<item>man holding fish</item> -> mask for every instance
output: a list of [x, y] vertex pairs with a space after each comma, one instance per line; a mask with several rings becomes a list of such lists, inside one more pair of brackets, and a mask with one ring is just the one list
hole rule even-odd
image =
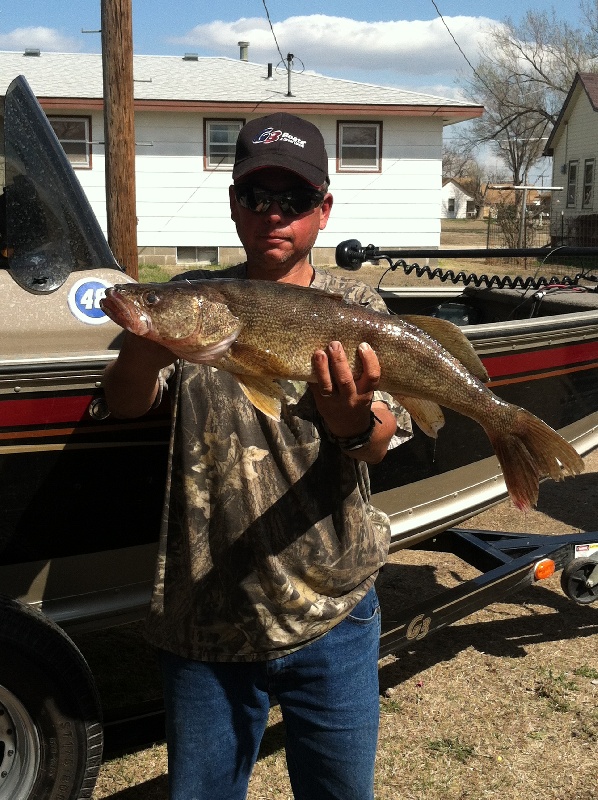
[[[149, 640], [159, 649], [163, 669], [171, 800], [243, 800], [267, 720], [271, 695], [280, 703], [285, 723], [287, 764], [294, 795], [298, 800], [372, 800], [379, 706], [377, 668], [380, 621], [374, 581], [387, 555], [390, 533], [388, 520], [371, 505], [366, 463], [380, 462], [388, 449], [411, 437], [410, 419], [392, 395], [379, 391], [380, 367], [375, 350], [364, 341], [348, 357], [339, 340], [315, 347], [309, 354], [310, 380], [264, 380], [265, 356], [240, 336], [239, 320], [222, 302], [215, 303], [214, 334], [192, 352], [181, 349], [191, 315], [164, 303], [160, 311], [167, 320], [172, 337], [150, 337], [152, 311], [162, 303], [158, 288], [144, 292], [145, 311], [131, 310], [114, 293], [105, 299], [105, 310], [127, 330], [117, 361], [106, 370], [104, 386], [111, 413], [125, 417], [140, 416], [160, 401], [167, 384], [173, 419], [169, 474], [155, 586], [147, 628]], [[216, 273], [192, 272], [176, 280], [234, 279], [242, 292], [244, 280], [260, 306], [260, 281], [311, 288], [314, 300], [323, 292], [339, 294], [352, 304], [385, 312], [384, 302], [368, 286], [312, 268], [309, 255], [319, 231], [326, 227], [333, 201], [328, 191], [328, 160], [321, 134], [313, 124], [283, 112], [248, 122], [239, 134], [230, 197], [231, 213], [248, 261]], [[283, 328], [293, 322], [272, 301], [259, 311]], [[205, 316], [202, 301], [193, 300], [195, 310]]]

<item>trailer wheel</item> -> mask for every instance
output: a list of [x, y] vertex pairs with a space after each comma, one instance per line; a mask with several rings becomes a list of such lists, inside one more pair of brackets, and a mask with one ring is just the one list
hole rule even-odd
[[0, 800], [83, 800], [91, 797], [101, 762], [103, 738], [99, 700], [93, 679], [84, 658], [64, 631], [41, 614], [14, 600], [0, 596]]
[[598, 562], [589, 558], [579, 558], [571, 561], [563, 568], [561, 575], [561, 584], [564, 594], [578, 604], [590, 604], [598, 599], [598, 577], [592, 586], [587, 583], [590, 576], [598, 567]]

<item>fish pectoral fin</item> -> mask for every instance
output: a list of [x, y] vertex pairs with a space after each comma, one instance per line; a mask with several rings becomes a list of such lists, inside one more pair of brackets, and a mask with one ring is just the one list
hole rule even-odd
[[405, 408], [421, 430], [431, 438], [437, 438], [438, 432], [444, 425], [445, 421], [444, 415], [440, 407], [437, 403], [428, 400], [400, 395], [394, 395], [395, 399]]
[[247, 399], [259, 410], [269, 417], [276, 421], [280, 421], [281, 411], [281, 402], [285, 395], [280, 385], [271, 379], [258, 376], [233, 374], [234, 375]]
[[399, 315], [402, 320], [422, 330], [444, 347], [448, 352], [460, 361], [471, 374], [483, 381], [487, 381], [489, 377], [486, 369], [479, 358], [472, 344], [459, 327], [449, 321], [440, 318], [421, 315]]
[[173, 351], [181, 355], [188, 361], [192, 363], [203, 364], [216, 364], [229, 350], [239, 335], [241, 328], [237, 327], [227, 335], [219, 340], [204, 346], [190, 345], [187, 350], [176, 343], [166, 342], [166, 346], [170, 346]]
[[231, 364], [237, 364], [243, 368], [243, 373], [249, 372], [258, 376], [266, 376], [289, 377], [288, 372], [288, 367], [276, 354], [271, 351], [257, 347], [245, 342], [236, 341], [232, 346], [228, 357]]

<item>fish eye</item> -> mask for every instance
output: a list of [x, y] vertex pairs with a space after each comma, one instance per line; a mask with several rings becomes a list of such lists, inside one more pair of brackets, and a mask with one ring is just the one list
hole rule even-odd
[[155, 305], [159, 300], [159, 295], [154, 291], [149, 291], [145, 293], [144, 300], [147, 305]]

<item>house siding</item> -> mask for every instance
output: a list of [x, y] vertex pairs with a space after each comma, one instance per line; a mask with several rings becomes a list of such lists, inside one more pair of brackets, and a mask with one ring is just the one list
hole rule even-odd
[[[319, 234], [318, 246], [332, 253], [337, 244], [344, 239], [354, 238], [383, 247], [438, 247], [440, 239], [441, 165], [442, 122], [431, 119], [392, 118], [383, 120], [382, 172], [336, 172], [336, 118], [310, 117], [323, 133], [328, 154], [334, 207], [327, 228]], [[231, 170], [204, 170], [204, 115], [184, 113], [137, 112], [135, 116], [136, 142], [136, 204], [138, 221], [137, 234], [142, 260], [171, 263], [178, 247], [217, 248], [237, 248], [231, 256], [236, 257], [240, 244], [230, 214], [228, 199]], [[106, 233], [106, 214], [104, 180], [105, 163], [103, 145], [93, 145], [93, 169], [76, 172], [102, 227]], [[95, 114], [92, 123], [95, 131], [103, 131], [102, 116]]]
[[[552, 203], [551, 220], [551, 228], [557, 235], [561, 225], [566, 229], [568, 222], [577, 217], [598, 213], [598, 200], [596, 183], [598, 167], [598, 114], [593, 108], [583, 87], [579, 86], [570, 104], [569, 114], [561, 123], [561, 129], [554, 143], [553, 166], [553, 186], [563, 187], [562, 191], [554, 192]], [[582, 201], [584, 163], [589, 159], [595, 159], [593, 197], [591, 207], [582, 208]], [[567, 169], [571, 161], [578, 161], [578, 174], [575, 201], [575, 206], [567, 206]]]

